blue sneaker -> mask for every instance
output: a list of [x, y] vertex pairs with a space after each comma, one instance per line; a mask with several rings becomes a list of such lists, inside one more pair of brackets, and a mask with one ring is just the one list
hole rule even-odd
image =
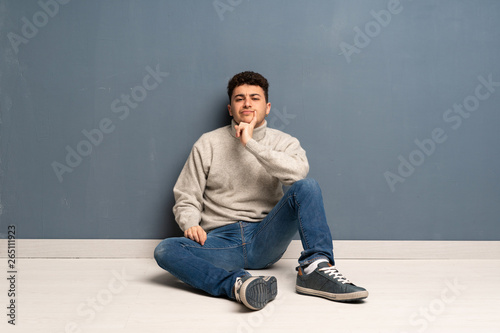
[[301, 267], [297, 267], [298, 273], [296, 283], [296, 291], [301, 294], [304, 294], [323, 297], [335, 301], [347, 302], [360, 300], [368, 297], [368, 292], [366, 289], [357, 286], [352, 283], [346, 278], [333, 266], [327, 262], [318, 263], [318, 267], [314, 271], [306, 275]]
[[273, 276], [246, 276], [237, 278], [234, 290], [236, 301], [242, 303], [250, 309], [253, 310], [261, 310], [269, 302], [275, 299], [277, 295], [277, 279]]

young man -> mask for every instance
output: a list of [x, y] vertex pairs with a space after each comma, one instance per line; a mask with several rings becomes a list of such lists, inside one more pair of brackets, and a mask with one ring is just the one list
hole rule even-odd
[[[272, 106], [268, 101], [268, 82], [262, 75], [252, 72], [243, 72], [236, 75], [229, 81], [227, 89], [229, 98], [228, 112], [233, 117], [231, 125], [204, 134], [194, 145], [174, 188], [175, 204], [173, 209], [177, 223], [184, 232], [185, 237], [167, 238], [160, 243], [155, 250], [155, 259], [161, 267], [189, 285], [216, 296], [224, 296], [242, 303], [252, 310], [259, 310], [277, 296], [277, 279], [271, 276], [253, 276], [245, 269], [262, 269], [268, 267], [280, 259], [298, 230], [304, 250], [299, 259], [296, 289], [298, 293], [319, 296], [338, 301], [351, 301], [365, 298], [369, 295], [365, 289], [354, 285], [338, 272], [334, 265], [332, 238], [326, 219], [320, 187], [314, 180], [305, 178], [309, 169], [305, 152], [296, 138], [277, 130], [268, 128], [265, 120]], [[289, 190], [283, 195], [282, 185], [290, 186]]]

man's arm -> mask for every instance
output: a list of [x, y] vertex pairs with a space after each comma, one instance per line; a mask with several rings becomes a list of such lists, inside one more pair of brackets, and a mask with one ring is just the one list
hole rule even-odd
[[257, 159], [266, 170], [268, 173], [277, 178], [285, 185], [291, 185], [297, 181], [303, 179], [307, 176], [309, 170], [309, 166], [305, 151], [301, 147], [299, 142], [296, 138], [290, 137], [284, 150], [275, 150], [268, 146], [263, 145], [253, 139], [249, 140], [246, 147]]
[[255, 113], [251, 123], [241, 123], [235, 126], [236, 132], [236, 137], [240, 138], [242, 145], [257, 158], [257, 159], [264, 167], [268, 173], [277, 178], [285, 185], [290, 185], [297, 181], [306, 177], [309, 170], [309, 166], [305, 151], [300, 145], [299, 141], [291, 136], [284, 146], [282, 150], [276, 150], [271, 147], [262, 145], [252, 138], [257, 118]]
[[195, 144], [188, 158], [174, 187], [174, 193], [175, 203], [173, 210], [176, 221], [186, 237], [195, 241], [203, 245], [206, 239], [206, 233], [199, 225], [201, 218], [201, 212], [203, 208], [203, 194], [206, 184], [206, 167], [203, 166], [203, 160], [199, 150]]

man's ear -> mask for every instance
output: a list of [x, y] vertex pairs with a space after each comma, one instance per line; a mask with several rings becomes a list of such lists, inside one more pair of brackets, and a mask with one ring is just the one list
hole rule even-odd
[[231, 105], [229, 104], [226, 106], [228, 107], [228, 111], [230, 116], [234, 116], [232, 114], [231, 108]]

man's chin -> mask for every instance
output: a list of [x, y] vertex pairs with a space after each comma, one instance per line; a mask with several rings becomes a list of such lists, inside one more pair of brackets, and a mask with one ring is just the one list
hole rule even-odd
[[242, 122], [245, 123], [250, 123], [252, 121], [253, 117], [241, 117], [241, 118], [237, 120], [233, 118], [236, 123], [238, 124]]

